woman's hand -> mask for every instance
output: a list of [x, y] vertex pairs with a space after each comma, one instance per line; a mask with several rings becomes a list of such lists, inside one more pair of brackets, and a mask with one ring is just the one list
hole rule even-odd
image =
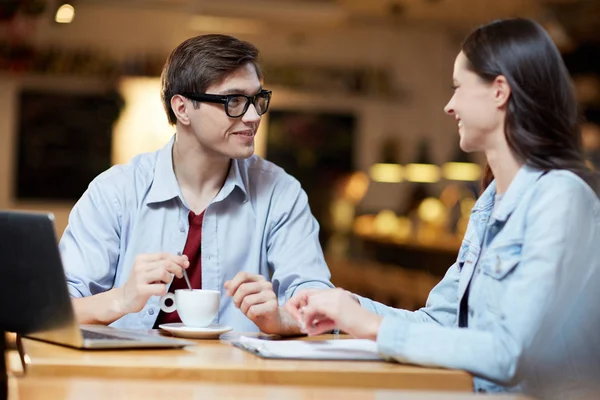
[[314, 335], [325, 333], [337, 328], [357, 338], [376, 340], [382, 318], [362, 308], [356, 297], [346, 290], [337, 288], [335, 289], [312, 289], [301, 291], [295, 295], [286, 303], [285, 308], [298, 322], [305, 334]]

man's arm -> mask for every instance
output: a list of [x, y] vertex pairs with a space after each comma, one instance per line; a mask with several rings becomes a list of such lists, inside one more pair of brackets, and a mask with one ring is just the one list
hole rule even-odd
[[112, 290], [120, 249], [120, 210], [117, 198], [114, 194], [114, 189], [95, 180], [90, 185], [86, 191], [71, 211], [68, 225], [60, 241], [59, 245], [69, 291], [73, 300], [76, 317], [80, 323], [94, 323], [109, 324], [123, 316], [117, 301], [118, 291]]
[[[267, 239], [267, 260], [270, 268], [273, 272], [272, 279], [273, 288], [278, 298], [278, 304], [282, 306], [299, 290], [308, 289], [325, 289], [334, 287], [330, 281], [331, 275], [324, 258], [323, 252], [319, 240], [319, 224], [311, 212], [308, 202], [308, 197], [298, 181], [288, 176], [287, 185], [279, 185], [272, 208], [270, 224]], [[283, 307], [279, 307], [280, 335], [295, 335], [303, 333], [297, 322]]]
[[278, 295], [279, 303], [283, 305], [297, 290], [312, 288], [334, 288], [330, 281], [331, 275], [325, 261], [322, 249], [319, 240], [319, 224], [311, 212], [306, 194], [297, 180], [289, 176], [285, 181], [279, 183], [274, 195], [275, 199], [271, 207], [267, 237], [267, 260], [270, 268], [273, 272], [272, 279], [274, 291]]
[[118, 298], [120, 297], [118, 293], [119, 289], [112, 289], [108, 291], [91, 296], [79, 298], [72, 298], [72, 301], [76, 317], [80, 324], [97, 324], [108, 325], [125, 315], [121, 308]]
[[93, 324], [109, 324], [127, 314], [141, 311], [151, 296], [161, 296], [165, 294], [174, 275], [179, 278], [183, 278], [183, 269], [188, 268], [190, 264], [186, 255], [181, 256], [167, 253], [156, 253], [152, 254], [143, 254], [136, 257], [131, 273], [126, 282], [122, 287], [112, 289], [106, 292], [83, 298], [73, 299], [75, 312], [80, 323]]
[[109, 324], [130, 313], [139, 312], [145, 305], [150, 297], [164, 295], [173, 276], [183, 278], [183, 269], [189, 267], [188, 257], [166, 253], [137, 254], [126, 282], [122, 287], [113, 288], [120, 252], [121, 223], [123, 219], [116, 189], [110, 185], [102, 185], [95, 180], [72, 210], [69, 220], [69, 224], [60, 242], [60, 247], [68, 285], [72, 298], [77, 320], [83, 324]]
[[261, 275], [240, 272], [232, 280], [225, 283], [227, 294], [233, 297], [234, 304], [251, 320], [257, 325], [262, 332], [284, 335], [297, 335], [302, 333], [295, 319], [282, 307], [298, 288], [332, 288], [329, 270], [325, 262], [318, 237], [319, 227], [309, 208], [306, 194], [301, 188], [299, 182], [289, 176], [278, 182], [270, 209], [267, 224], [267, 261], [273, 273], [271, 282]]

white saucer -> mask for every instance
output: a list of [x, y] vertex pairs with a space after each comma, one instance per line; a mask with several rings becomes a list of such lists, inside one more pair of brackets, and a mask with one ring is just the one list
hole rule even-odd
[[201, 328], [188, 327], [181, 323], [168, 323], [159, 325], [159, 328], [169, 332], [174, 335], [182, 338], [199, 339], [213, 339], [218, 338], [221, 334], [232, 330], [233, 328], [227, 326], [215, 325], [211, 325]]

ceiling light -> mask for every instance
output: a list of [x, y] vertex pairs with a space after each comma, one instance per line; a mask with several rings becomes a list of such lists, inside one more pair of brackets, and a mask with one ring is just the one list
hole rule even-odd
[[55, 17], [55, 23], [67, 24], [72, 22], [74, 18], [75, 12], [74, 8], [71, 4], [63, 3], [57, 10]]

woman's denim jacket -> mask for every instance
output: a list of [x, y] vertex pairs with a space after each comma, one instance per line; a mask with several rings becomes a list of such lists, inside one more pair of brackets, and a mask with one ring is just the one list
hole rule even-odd
[[[384, 317], [377, 338], [378, 348], [383, 355], [401, 362], [465, 370], [473, 374], [474, 391], [483, 392], [526, 392], [544, 399], [600, 398], [600, 251], [600, 202], [592, 189], [573, 173], [561, 169], [545, 173], [524, 165], [513, 180], [499, 205], [492, 213], [496, 191], [494, 182], [486, 189], [473, 208], [467, 230], [455, 264], [451, 266], [442, 280], [430, 293], [425, 307], [415, 312], [394, 309], [361, 297], [362, 306]], [[468, 288], [468, 328], [458, 328], [460, 302]], [[487, 246], [482, 245], [485, 236]]]

